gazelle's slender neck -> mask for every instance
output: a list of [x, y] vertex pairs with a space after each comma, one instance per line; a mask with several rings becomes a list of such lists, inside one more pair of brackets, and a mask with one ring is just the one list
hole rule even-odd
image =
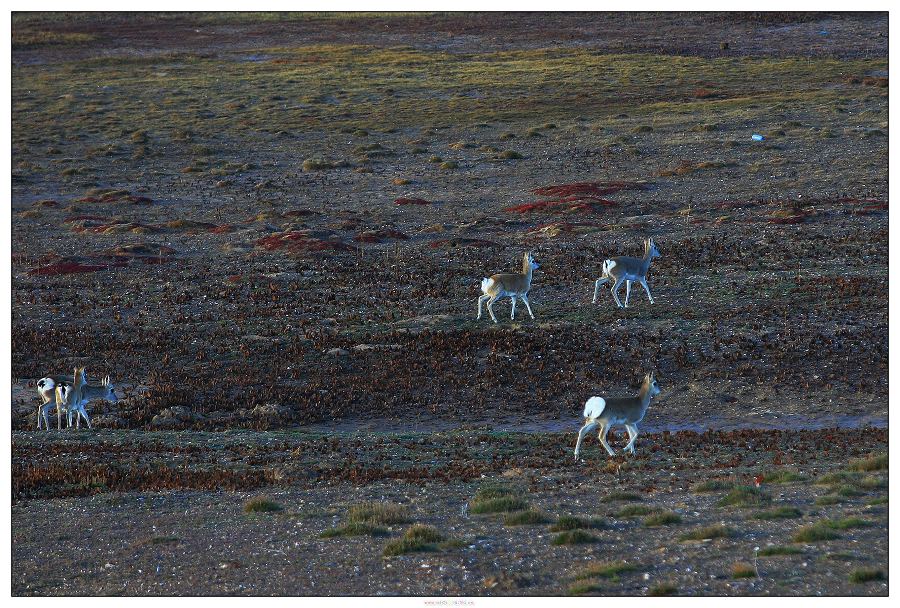
[[647, 247], [642, 258], [642, 262], [641, 266], [642, 274], [645, 275], [648, 271], [652, 260], [651, 253], [651, 248]]
[[643, 383], [639, 393], [639, 397], [641, 409], [641, 419], [644, 416], [649, 406], [651, 400], [650, 389], [651, 384], [647, 383]]
[[532, 275], [533, 271], [530, 260], [525, 260], [523, 263], [523, 273], [526, 279], [526, 284], [530, 285], [532, 279]]

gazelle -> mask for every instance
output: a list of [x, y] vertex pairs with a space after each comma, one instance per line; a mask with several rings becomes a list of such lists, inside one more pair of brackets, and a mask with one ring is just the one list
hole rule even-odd
[[96, 385], [84, 384], [80, 387], [80, 396], [76, 391], [74, 386], [67, 406], [68, 426], [72, 427], [72, 417], [75, 416], [76, 422], [76, 428], [80, 428], [80, 418], [84, 418], [89, 429], [92, 428], [85, 406], [91, 401], [98, 400], [103, 400], [115, 403], [118, 399], [115, 393], [115, 389], [110, 377], [108, 375], [103, 378], [101, 385]]
[[[72, 383], [69, 379], [58, 376], [50, 376], [39, 379], [37, 383], [37, 389], [43, 403], [37, 407], [37, 429], [40, 430], [43, 419], [45, 429], [49, 430], [49, 410], [56, 404], [55, 397], [57, 387], [64, 386], [71, 388]], [[57, 414], [58, 422], [58, 429], [61, 429], [62, 411], [58, 410]]]
[[497, 324], [497, 319], [493, 310], [493, 303], [503, 297], [510, 297], [512, 301], [511, 319], [514, 319], [516, 303], [516, 297], [520, 298], [525, 304], [530, 316], [534, 318], [527, 295], [531, 286], [533, 270], [539, 268], [531, 253], [525, 253], [523, 259], [522, 273], [503, 273], [495, 274], [488, 278], [482, 278], [481, 289], [484, 294], [479, 297], [477, 320], [482, 318], [482, 304], [487, 300], [487, 307], [492, 320]]
[[593, 396], [587, 400], [584, 411], [585, 423], [579, 432], [575, 450], [575, 459], [578, 460], [582, 442], [584, 437], [599, 425], [599, 440], [610, 456], [615, 456], [614, 452], [607, 442], [606, 437], [610, 428], [618, 423], [625, 426], [629, 435], [629, 441], [624, 449], [634, 454], [634, 443], [638, 434], [637, 423], [641, 422], [645, 415], [652, 398], [660, 393], [655, 374], [651, 372], [645, 376], [638, 395], [631, 397], [605, 397]]
[[[647, 275], [652, 259], [662, 256], [651, 237], [644, 240], [644, 254], [642, 258], [623, 256], [616, 257], [605, 260], [603, 266], [602, 276], [595, 281], [595, 288], [592, 303], [597, 302], [600, 285], [613, 279], [613, 285], [611, 289], [612, 295], [619, 308], [627, 307], [632, 282], [637, 282], [642, 285], [648, 296], [650, 303], [655, 303], [647, 284]], [[626, 282], [626, 294], [624, 307], [617, 294], [622, 282]]]

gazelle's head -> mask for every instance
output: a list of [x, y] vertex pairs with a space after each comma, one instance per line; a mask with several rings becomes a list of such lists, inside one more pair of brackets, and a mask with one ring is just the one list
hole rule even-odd
[[539, 264], [535, 260], [533, 255], [530, 251], [524, 254], [524, 268], [534, 270], [539, 268]]
[[103, 392], [102, 393], [102, 399], [113, 403], [117, 402], [118, 398], [116, 395], [114, 386], [109, 375], [108, 375], [103, 378], [102, 383]]
[[658, 385], [655, 375], [655, 372], [650, 372], [645, 376], [643, 384], [647, 389], [649, 397], [654, 397], [661, 392]]
[[74, 381], [78, 381], [80, 377], [80, 382], [82, 385], [87, 382], [86, 377], [86, 367], [74, 367]]
[[644, 246], [645, 251], [645, 255], [648, 255], [650, 259], [661, 257], [661, 253], [659, 251], [653, 238], [649, 237], [650, 238], [645, 239]]

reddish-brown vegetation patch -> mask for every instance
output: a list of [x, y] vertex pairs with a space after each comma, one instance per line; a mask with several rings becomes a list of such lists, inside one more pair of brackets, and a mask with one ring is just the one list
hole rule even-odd
[[432, 203], [424, 199], [418, 198], [406, 198], [402, 197], [397, 199], [393, 202], [398, 205], [428, 205]]
[[124, 260], [99, 264], [85, 264], [81, 262], [72, 260], [63, 260], [58, 262], [42, 266], [29, 271], [28, 274], [33, 276], [38, 275], [47, 276], [94, 272], [113, 268], [126, 266], [128, 262]]
[[149, 204], [154, 201], [148, 197], [136, 195], [126, 190], [117, 190], [95, 195], [86, 196], [75, 200], [75, 202], [86, 203], [104, 203], [127, 202], [138, 204]]
[[643, 184], [632, 182], [581, 182], [577, 183], [545, 186], [533, 189], [532, 193], [542, 196], [551, 196], [557, 198], [507, 207], [502, 211], [517, 213], [546, 212], [550, 213], [567, 212], [599, 212], [605, 207], [618, 206], [615, 202], [602, 197], [624, 190], [641, 190], [647, 187]]

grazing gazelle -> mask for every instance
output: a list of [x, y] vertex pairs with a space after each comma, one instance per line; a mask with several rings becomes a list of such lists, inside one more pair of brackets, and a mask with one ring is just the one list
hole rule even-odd
[[584, 411], [585, 423], [579, 432], [575, 450], [575, 459], [578, 460], [582, 442], [584, 437], [599, 425], [599, 440], [610, 456], [616, 455], [607, 442], [606, 436], [610, 428], [618, 423], [625, 426], [628, 432], [630, 440], [624, 449], [634, 454], [634, 443], [638, 433], [637, 425], [644, 417], [652, 398], [660, 393], [654, 372], [645, 376], [638, 395], [631, 397], [603, 397], [593, 396], [587, 400]]
[[[648, 296], [650, 303], [654, 302], [647, 283], [647, 275], [652, 259], [661, 255], [651, 237], [644, 240], [644, 254], [642, 258], [623, 256], [616, 257], [605, 260], [603, 266], [602, 276], [595, 281], [595, 289], [592, 303], [596, 303], [600, 287], [603, 283], [613, 280], [614, 282], [611, 288], [612, 295], [619, 308], [627, 307], [632, 282], [637, 282], [642, 285]], [[617, 294], [622, 282], [626, 282], [626, 294], [624, 307]]]
[[496, 317], [493, 310], [493, 303], [501, 297], [510, 297], [512, 301], [511, 319], [514, 319], [516, 303], [516, 297], [520, 298], [525, 304], [530, 316], [534, 318], [527, 295], [531, 286], [533, 270], [539, 268], [531, 253], [525, 253], [523, 259], [523, 268], [521, 273], [503, 273], [495, 274], [488, 278], [482, 278], [481, 289], [484, 294], [479, 297], [477, 319], [482, 318], [482, 304], [487, 300], [487, 307], [492, 320], [497, 323]]
[[89, 429], [92, 428], [85, 406], [91, 401], [98, 400], [103, 400], [115, 403], [118, 399], [115, 393], [114, 386], [109, 375], [103, 378], [101, 385], [97, 385], [83, 384], [80, 388], [80, 398], [76, 398], [76, 392], [74, 388], [70, 397], [67, 409], [68, 422], [68, 426], [72, 427], [72, 417], [75, 416], [76, 422], [76, 428], [80, 428], [80, 418], [84, 418]]

